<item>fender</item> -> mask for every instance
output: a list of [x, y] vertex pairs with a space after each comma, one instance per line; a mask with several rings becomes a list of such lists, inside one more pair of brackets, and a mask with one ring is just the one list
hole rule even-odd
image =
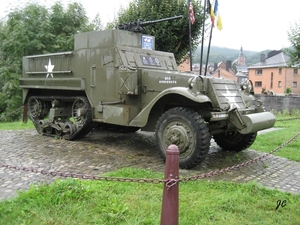
[[147, 121], [149, 117], [150, 112], [152, 108], [156, 103], [159, 100], [163, 97], [169, 94], [176, 94], [181, 95], [193, 101], [198, 103], [209, 102], [211, 103], [211, 100], [206, 95], [200, 94], [196, 94], [191, 91], [191, 89], [184, 87], [173, 87], [165, 90], [159, 93], [141, 112], [131, 121], [129, 125], [131, 126], [144, 127], [147, 123]]
[[[65, 79], [57, 78], [50, 78], [52, 79], [46, 78], [19, 78], [19, 87], [23, 88], [23, 104], [26, 102], [27, 96], [30, 89], [35, 89], [54, 90], [65, 90], [84, 91], [86, 88], [85, 79], [83, 78], [63, 78]], [[43, 72], [37, 72], [37, 74], [41, 73], [45, 73]], [[56, 72], [58, 74], [63, 72]]]

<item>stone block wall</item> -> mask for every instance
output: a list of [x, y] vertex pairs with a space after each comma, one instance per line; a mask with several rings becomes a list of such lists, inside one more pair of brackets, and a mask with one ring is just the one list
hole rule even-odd
[[265, 106], [266, 111], [276, 110], [277, 111], [289, 110], [290, 112], [295, 109], [299, 109], [300, 111], [300, 97], [298, 96], [278, 96], [272, 95], [274, 96], [266, 95], [256, 95], [256, 97], [257, 99], [262, 101], [263, 103], [264, 108]]

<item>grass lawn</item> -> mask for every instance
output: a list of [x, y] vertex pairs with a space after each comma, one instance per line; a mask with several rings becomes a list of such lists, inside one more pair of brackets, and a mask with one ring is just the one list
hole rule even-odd
[[[280, 120], [275, 123], [275, 128], [283, 128], [278, 130], [258, 135], [254, 143], [250, 148], [258, 151], [265, 152], [269, 152], [274, 149], [283, 144], [295, 136], [300, 133], [300, 119], [296, 119], [294, 120], [290, 120], [280, 121]], [[300, 137], [297, 137], [296, 139], [278, 151], [273, 155], [275, 155], [289, 159], [295, 161], [300, 162]]]
[[[26, 224], [35, 225], [61, 224], [65, 225], [84, 224], [128, 224], [132, 225], [151, 224], [160, 224], [163, 184], [141, 183], [106, 181], [68, 179], [66, 180], [58, 180], [50, 185], [32, 186], [29, 191], [20, 193], [16, 198], [0, 202], [0, 224]], [[274, 190], [261, 189], [254, 183], [240, 184], [229, 182], [209, 182], [201, 180], [179, 183], [179, 225], [212, 224], [216, 225], [253, 224], [261, 225], [266, 224], [298, 224], [299, 216], [300, 195], [294, 195]], [[163, 173], [154, 173], [146, 170], [127, 168], [110, 173], [105, 176], [141, 178], [163, 178]], [[277, 209], [277, 200], [285, 201], [284, 208], [280, 205]]]
[[18, 122], [8, 122], [0, 123], [0, 130], [18, 130], [31, 129], [35, 129], [35, 128], [31, 120], [30, 121], [29, 119], [27, 123], [20, 122], [22, 121]]
[[[71, 179], [59, 180], [51, 184], [42, 184], [38, 186], [31, 186], [30, 191], [22, 192], [15, 198], [0, 202], [0, 224], [9, 225], [21, 224], [40, 225], [58, 224], [67, 225], [103, 224], [107, 225], [114, 224], [147, 225], [160, 223], [161, 207], [162, 202], [163, 184], [121, 182], [111, 181], [81, 180]], [[210, 224], [215, 225], [234, 224], [264, 225], [283, 224], [290, 225], [299, 224], [299, 215], [300, 195], [295, 195], [274, 190], [270, 190], [260, 187], [255, 183], [240, 184], [232, 182], [221, 182], [199, 180], [179, 183], [179, 225], [185, 225]], [[300, 132], [300, 120], [288, 120], [286, 121], [277, 121], [275, 127], [283, 129], [259, 135], [251, 148], [260, 151], [269, 152], [290, 139]], [[139, 169], [127, 168], [104, 175], [106, 176], [140, 178], [163, 178], [163, 174]], [[300, 162], [299, 148], [300, 144], [300, 137], [278, 151], [276, 155]], [[0, 123], [0, 129], [29, 129], [34, 128], [32, 123], [25, 124], [19, 123]], [[290, 117], [280, 115], [277, 120]]]

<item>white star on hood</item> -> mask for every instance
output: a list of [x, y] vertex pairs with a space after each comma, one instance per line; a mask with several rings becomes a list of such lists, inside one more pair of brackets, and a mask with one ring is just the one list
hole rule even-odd
[[225, 85], [226, 91], [226, 93], [223, 93], [223, 95], [228, 101], [230, 105], [231, 109], [233, 109], [235, 105], [236, 108], [240, 108], [236, 101], [237, 99], [235, 98], [239, 96], [236, 95], [238, 94], [234, 92], [230, 92], [227, 86], [228, 85]]
[[46, 78], [48, 78], [50, 75], [53, 79], [53, 74], [52, 74], [54, 66], [54, 65], [51, 64], [51, 60], [49, 57], [48, 65], [45, 65], [45, 67], [47, 70], [47, 74]]

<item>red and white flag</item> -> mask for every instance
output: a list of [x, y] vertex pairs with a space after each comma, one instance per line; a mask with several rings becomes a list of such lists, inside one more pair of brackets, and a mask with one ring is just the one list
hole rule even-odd
[[195, 21], [194, 13], [192, 3], [190, 2], [189, 10], [190, 20], [190, 21], [192, 25]]

